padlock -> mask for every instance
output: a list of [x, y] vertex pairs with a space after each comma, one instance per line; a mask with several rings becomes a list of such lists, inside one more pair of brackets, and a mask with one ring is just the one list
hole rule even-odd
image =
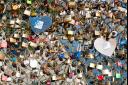
[[19, 38], [21, 36], [17, 33], [15, 33], [14, 36], [14, 38]]
[[32, 42], [30, 42], [30, 46], [34, 47], [35, 49], [38, 45], [36, 43]]
[[75, 33], [73, 31], [69, 30], [68, 33], [68, 35], [73, 35]]
[[22, 47], [23, 47], [27, 48], [28, 46], [28, 44], [24, 42], [22, 42]]
[[23, 58], [24, 58], [24, 55], [21, 55], [18, 57]]
[[8, 81], [7, 80], [8, 77], [4, 75], [2, 75], [2, 79], [0, 80], [4, 81]]
[[10, 78], [9, 76], [7, 79], [7, 82], [11, 82], [12, 80], [11, 76]]
[[0, 43], [0, 48], [7, 48], [7, 44], [6, 40], [2, 40]]
[[55, 80], [53, 81], [57, 80], [57, 78], [55, 74], [53, 77], [52, 75], [52, 80]]
[[91, 13], [88, 11], [86, 14], [86, 18], [89, 19], [87, 18], [91, 18]]
[[108, 75], [110, 71], [108, 69], [104, 69], [103, 71], [102, 69], [102, 73], [105, 75]]
[[69, 1], [68, 4], [69, 8], [75, 8], [76, 6], [76, 2], [74, 1]]
[[81, 74], [80, 72], [78, 75], [78, 78], [82, 78], [83, 76], [82, 72]]
[[112, 71], [111, 73], [110, 71], [108, 74], [109, 77], [112, 77], [113, 75]]
[[2, 18], [3, 21], [6, 21], [7, 19], [6, 15], [5, 14]]
[[16, 21], [16, 23], [20, 25], [21, 24], [21, 20], [17, 18]]
[[38, 61], [35, 59], [30, 59], [29, 63], [30, 61], [30, 67], [32, 68], [36, 68], [38, 65]]
[[100, 17], [101, 16], [101, 12], [99, 11], [96, 12], [96, 17]]
[[94, 55], [90, 53], [90, 54], [87, 55], [87, 58], [93, 59], [94, 57]]
[[16, 43], [16, 39], [12, 38], [10, 38], [10, 42], [12, 43]]
[[17, 78], [21, 77], [20, 71], [19, 73], [17, 70], [16, 75]]
[[64, 22], [71, 22], [72, 20], [72, 19], [71, 15], [66, 15], [64, 19]]
[[32, 4], [32, 0], [27, 0], [27, 4]]
[[21, 5], [16, 4], [12, 4], [12, 9], [14, 10], [18, 10], [19, 9]]
[[0, 63], [0, 67], [4, 65], [4, 64], [1, 60]]
[[30, 16], [31, 14], [31, 10], [28, 8], [26, 8], [26, 10], [24, 12], [25, 15]]
[[97, 65], [96, 68], [100, 70], [103, 70], [103, 65]]
[[95, 68], [96, 65], [94, 63], [90, 63], [89, 67], [94, 68]]
[[10, 20], [10, 24], [13, 25], [15, 24], [15, 20]]
[[23, 33], [22, 36], [23, 38], [27, 38], [28, 36], [28, 34]]

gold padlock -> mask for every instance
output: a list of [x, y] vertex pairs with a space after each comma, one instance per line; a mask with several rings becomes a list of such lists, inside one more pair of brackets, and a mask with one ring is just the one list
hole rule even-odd
[[18, 10], [19, 9], [21, 5], [16, 4], [12, 4], [12, 9], [14, 10]]
[[69, 7], [69, 8], [73, 8], [76, 7], [76, 2], [75, 1], [71, 1], [68, 3]]

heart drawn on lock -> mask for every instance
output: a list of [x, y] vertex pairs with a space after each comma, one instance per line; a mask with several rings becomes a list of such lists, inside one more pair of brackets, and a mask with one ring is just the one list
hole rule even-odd
[[38, 16], [34, 17], [30, 17], [29, 19], [32, 31], [36, 34], [39, 34], [46, 31], [52, 24], [52, 19], [48, 16]]
[[115, 50], [117, 45], [116, 40], [117, 39], [109, 39], [107, 42], [102, 36], [101, 38], [97, 38], [94, 43], [94, 47], [95, 47], [97, 51], [106, 56], [107, 56], [111, 57]]

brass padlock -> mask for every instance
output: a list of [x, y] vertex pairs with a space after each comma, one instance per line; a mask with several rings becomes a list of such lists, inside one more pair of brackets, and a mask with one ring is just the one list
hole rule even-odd
[[68, 4], [69, 8], [75, 8], [76, 6], [76, 2], [74, 1], [69, 1]]
[[14, 4], [16, 3], [12, 4], [12, 9], [14, 10], [18, 10], [21, 6], [22, 5]]

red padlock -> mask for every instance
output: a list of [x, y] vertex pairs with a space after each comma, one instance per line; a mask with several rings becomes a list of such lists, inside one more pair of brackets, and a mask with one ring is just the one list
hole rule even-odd
[[51, 85], [51, 83], [49, 79], [47, 82], [46, 80], [46, 85]]
[[98, 80], [101, 80], [101, 82], [104, 78], [104, 76], [102, 75], [97, 76]]

